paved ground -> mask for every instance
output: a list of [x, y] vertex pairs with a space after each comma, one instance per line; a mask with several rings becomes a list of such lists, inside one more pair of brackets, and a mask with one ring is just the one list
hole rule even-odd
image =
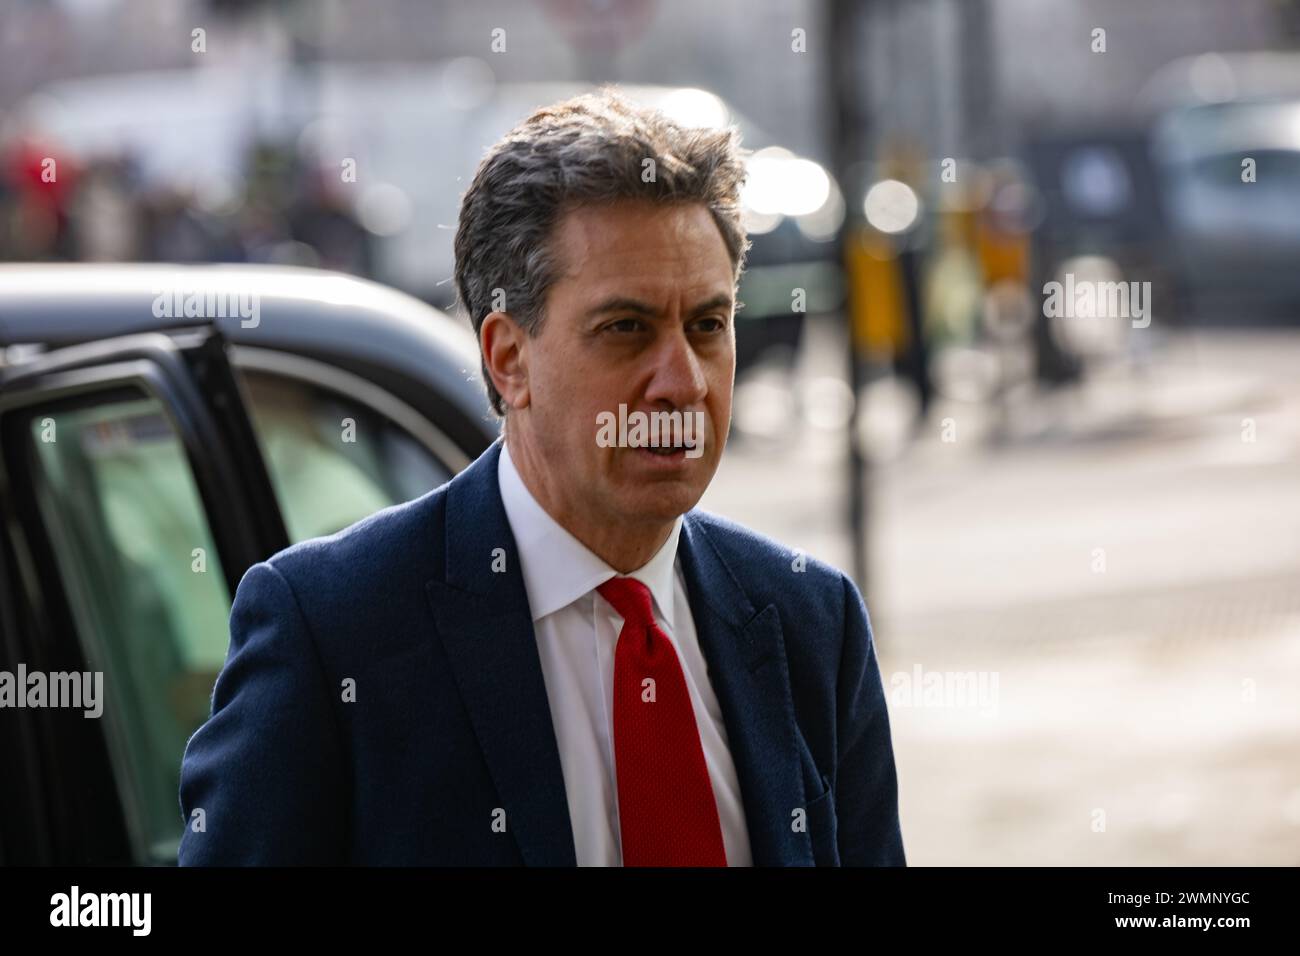
[[[1182, 335], [1156, 342], [1143, 375], [1126, 366], [1101, 371], [1083, 388], [1052, 397], [1024, 393], [999, 408], [944, 400], [914, 441], [902, 441], [906, 397], [886, 382], [870, 389], [867, 439], [874, 454], [868, 599], [891, 703], [908, 860], [917, 864], [1300, 864], [1300, 333]], [[734, 442], [704, 504], [846, 569], [844, 432], [798, 424], [763, 441]], [[837, 364], [833, 340], [817, 338], [796, 379], [801, 389]], [[913, 680], [948, 682], [948, 689], [906, 695]], [[772, 397], [757, 387], [745, 398], [761, 410]], [[944, 418], [956, 429], [956, 441], [941, 440]]]

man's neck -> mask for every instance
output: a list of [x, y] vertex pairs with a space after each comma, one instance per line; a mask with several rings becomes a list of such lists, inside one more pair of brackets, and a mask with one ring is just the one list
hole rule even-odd
[[625, 521], [608, 521], [592, 520], [589, 512], [565, 506], [562, 496], [555, 493], [547, 480], [548, 473], [529, 442], [511, 438], [508, 427], [502, 440], [508, 445], [510, 457], [526, 489], [549, 516], [600, 559], [621, 574], [627, 574], [642, 568], [659, 550], [671, 535], [675, 521], [631, 526]]

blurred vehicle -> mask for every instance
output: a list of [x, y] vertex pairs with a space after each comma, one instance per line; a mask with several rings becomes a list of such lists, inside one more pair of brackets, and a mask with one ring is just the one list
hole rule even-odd
[[[373, 277], [448, 310], [454, 302], [454, 234], [461, 197], [486, 149], [535, 109], [593, 88], [579, 83], [498, 83], [486, 62], [467, 57], [441, 63], [311, 64], [310, 68], [274, 67], [255, 76], [223, 67], [132, 74], [65, 81], [45, 87], [19, 108], [17, 126], [64, 145], [76, 156], [127, 155], [138, 158], [141, 183], [185, 185], [207, 212], [231, 214], [247, 187], [249, 151], [258, 143], [287, 143], [302, 171], [297, 180], [317, 176], [338, 194], [343, 165], [350, 162], [356, 178], [341, 191], [375, 243]], [[751, 156], [744, 196], [745, 218], [753, 243], [739, 295], [745, 307], [737, 313], [737, 365], [742, 370], [772, 345], [797, 347], [805, 314], [838, 311], [845, 296], [834, 242], [844, 218], [844, 200], [833, 177], [818, 163], [790, 152], [716, 95], [700, 89], [622, 84], [625, 95], [691, 126], [736, 125]], [[285, 231], [277, 255], [293, 256], [305, 237]]]
[[403, 293], [340, 274], [264, 266], [45, 265], [0, 265], [0, 671], [103, 672], [103, 716], [89, 720], [79, 709], [33, 708], [0, 710], [0, 748], [7, 762], [0, 783], [0, 862], [11, 864], [174, 864], [182, 823], [177, 795], [185, 742], [208, 716], [213, 685], [226, 656], [231, 599], [246, 568], [294, 542], [335, 532], [381, 508], [416, 497], [444, 483], [488, 446], [498, 431], [479, 381], [479, 357], [472, 334], [449, 317]]
[[1166, 197], [1177, 256], [1197, 317], [1207, 320], [1226, 320], [1235, 324], [1283, 320], [1294, 324], [1300, 314], [1300, 228], [1300, 55], [1255, 54], [1247, 56], [1203, 56], [1176, 66], [1163, 77], [1187, 70], [1186, 101], [1169, 107], [1156, 121], [1151, 143]]
[[[1162, 123], [1156, 142], [1164, 173], [1177, 252], [1198, 315], [1226, 318], [1236, 322], [1278, 314], [1294, 321], [1300, 312], [1300, 227], [1300, 99], [1288, 102], [1237, 103], [1195, 107], [1170, 116]], [[1252, 182], [1243, 182], [1243, 161], [1251, 162]]]

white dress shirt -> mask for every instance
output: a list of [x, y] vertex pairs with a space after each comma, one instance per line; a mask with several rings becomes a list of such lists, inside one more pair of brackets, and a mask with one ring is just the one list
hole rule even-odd
[[[618, 574], [547, 514], [523, 483], [504, 442], [497, 475], [504, 508], [517, 545], [558, 747], [579, 866], [620, 866], [622, 859], [613, 740], [613, 685], [615, 649], [623, 622], [617, 611], [594, 589]], [[645, 584], [652, 594], [655, 620], [676, 649], [695, 714], [705, 760], [718, 809], [728, 866], [753, 865], [739, 785], [719, 705], [708, 678], [707, 665], [699, 644], [677, 552], [682, 520], [679, 516], [667, 541], [643, 567], [627, 575]]]

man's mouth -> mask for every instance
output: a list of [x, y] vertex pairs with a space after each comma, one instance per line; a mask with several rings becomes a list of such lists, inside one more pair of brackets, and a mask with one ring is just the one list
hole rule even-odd
[[627, 403], [619, 403], [617, 416], [613, 411], [602, 411], [596, 415], [596, 442], [598, 446], [631, 448], [645, 455], [676, 463], [679, 458], [699, 458], [703, 454], [706, 435], [706, 416], [703, 410], [648, 413], [642, 410], [627, 411]]
[[663, 457], [670, 457], [678, 455], [685, 455], [689, 452], [695, 452], [698, 446], [694, 443], [680, 443], [676, 444], [670, 444], [638, 446], [635, 450]]

